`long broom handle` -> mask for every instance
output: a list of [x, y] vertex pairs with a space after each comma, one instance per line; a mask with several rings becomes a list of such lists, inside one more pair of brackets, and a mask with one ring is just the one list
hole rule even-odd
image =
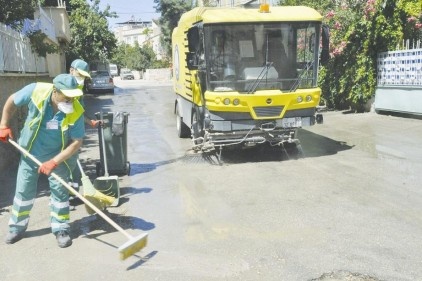
[[82, 176], [86, 176], [79, 160], [80, 159], [75, 160], [77, 161], [77, 164], [81, 173]]
[[[107, 216], [98, 208], [88, 200], [79, 193], [67, 183], [59, 176], [53, 172], [50, 174], [71, 192], [74, 194], [92, 209], [117, 230], [124, 234], [127, 238], [132, 239], [133, 239], [133, 237], [117, 224]], [[9, 138], [9, 142], [25, 155], [27, 156], [38, 165], [41, 167], [42, 163], [26, 150], [14, 141], [10, 139]]]
[[[104, 124], [105, 123], [99, 125], [101, 125], [101, 138], [102, 144], [103, 156], [104, 168], [105, 172], [104, 176], [107, 177], [109, 176], [108, 169], [107, 160], [105, 144], [104, 128]], [[100, 114], [100, 118], [104, 123], [103, 119], [103, 114], [101, 110]]]

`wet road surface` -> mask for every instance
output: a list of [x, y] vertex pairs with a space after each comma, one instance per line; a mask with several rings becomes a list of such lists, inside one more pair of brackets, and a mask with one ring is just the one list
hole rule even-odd
[[[71, 214], [73, 244], [70, 248], [60, 249], [49, 229], [48, 215], [48, 191], [42, 183], [39, 196], [35, 203], [26, 237], [14, 245], [0, 244], [0, 280], [295, 280], [422, 280], [422, 193], [421, 189], [422, 147], [419, 143], [422, 136], [422, 120], [367, 113], [363, 114], [345, 114], [341, 112], [328, 112], [324, 114], [324, 124], [300, 130], [299, 135], [303, 151], [303, 158], [291, 153], [288, 157], [276, 148], [264, 147], [241, 151], [223, 151], [221, 165], [192, 153], [190, 139], [177, 139], [173, 109], [174, 97], [170, 82], [122, 81], [116, 80], [116, 95], [88, 95], [86, 99], [87, 109], [90, 114], [100, 111], [124, 111], [130, 113], [128, 127], [128, 159], [131, 165], [130, 175], [120, 177], [121, 201], [120, 206], [108, 209], [109, 216], [134, 236], [149, 232], [149, 245], [139, 253], [122, 262], [118, 260], [117, 248], [127, 241], [125, 237], [95, 215], [89, 216], [81, 204], [76, 202]], [[99, 158], [98, 135], [96, 129], [88, 129], [80, 157], [87, 174], [95, 180], [95, 166]], [[2, 201], [0, 216], [0, 238], [4, 237], [7, 231], [8, 210], [6, 202]]]

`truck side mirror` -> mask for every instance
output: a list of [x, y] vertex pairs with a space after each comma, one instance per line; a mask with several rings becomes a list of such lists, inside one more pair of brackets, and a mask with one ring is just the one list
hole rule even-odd
[[197, 70], [198, 68], [198, 60], [195, 52], [190, 52], [186, 54], [186, 60], [187, 66], [189, 70]]

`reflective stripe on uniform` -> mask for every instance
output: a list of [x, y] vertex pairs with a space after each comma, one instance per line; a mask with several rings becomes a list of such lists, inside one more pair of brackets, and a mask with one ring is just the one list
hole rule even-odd
[[69, 207], [69, 201], [64, 202], [60, 202], [53, 200], [51, 200], [51, 203], [54, 208], [61, 209], [68, 207]]
[[12, 216], [16, 217], [17, 218], [25, 216], [29, 216], [30, 212], [30, 210], [24, 211], [19, 212], [13, 209], [12, 212]]
[[70, 219], [70, 215], [69, 214], [61, 215], [58, 214], [54, 212], [50, 212], [50, 215], [51, 217], [56, 219], [60, 221], [66, 221]]
[[36, 199], [26, 200], [22, 200], [15, 197], [14, 200], [14, 204], [21, 207], [25, 207], [28, 206], [33, 205], [33, 204], [35, 200]]
[[55, 233], [62, 230], [69, 231], [70, 226], [68, 225], [70, 224], [64, 223], [51, 223], [52, 234], [53, 233]]

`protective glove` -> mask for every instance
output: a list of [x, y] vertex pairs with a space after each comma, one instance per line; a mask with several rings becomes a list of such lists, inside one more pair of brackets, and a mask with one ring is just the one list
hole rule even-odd
[[13, 135], [11, 129], [8, 127], [4, 127], [6, 128], [0, 128], [0, 141], [7, 143], [9, 138], [12, 139], [13, 139]]
[[92, 128], [96, 128], [99, 123], [101, 123], [101, 121], [99, 120], [90, 120], [90, 124]]
[[50, 175], [51, 172], [56, 168], [57, 168], [58, 164], [52, 159], [50, 160], [45, 162], [39, 167], [38, 172], [38, 173], [42, 173], [46, 175]]

